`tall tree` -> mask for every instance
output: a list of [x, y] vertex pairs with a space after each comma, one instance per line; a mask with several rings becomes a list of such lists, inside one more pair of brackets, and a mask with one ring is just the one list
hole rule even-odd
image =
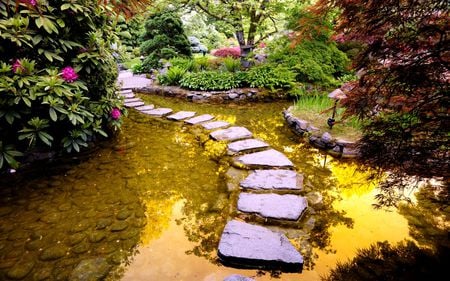
[[336, 28], [340, 41], [357, 41], [363, 43], [365, 48], [355, 62], [355, 68], [362, 70], [359, 80], [351, 84], [347, 93], [348, 97], [345, 102], [348, 114], [355, 114], [370, 121], [365, 128], [361, 144], [363, 158], [382, 167], [402, 173], [430, 176], [443, 176], [448, 179], [450, 171], [450, 113], [449, 106], [450, 100], [449, 89], [450, 81], [449, 2], [444, 0], [371, 0], [367, 1], [349, 0], [319, 0], [314, 10], [322, 15], [330, 11], [339, 12]]
[[211, 18], [224, 24], [232, 29], [239, 44], [241, 51], [241, 56], [246, 57], [249, 52], [261, 41], [267, 38], [278, 31], [278, 25], [283, 16], [288, 4], [293, 4], [294, 1], [284, 0], [238, 0], [234, 1], [224, 0], [192, 0], [188, 2], [198, 10], [206, 14]]

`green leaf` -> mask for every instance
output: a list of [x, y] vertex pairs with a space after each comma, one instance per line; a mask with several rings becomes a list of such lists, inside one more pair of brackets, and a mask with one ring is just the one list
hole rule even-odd
[[49, 110], [49, 114], [52, 121], [56, 122], [57, 120], [57, 114], [54, 108], [50, 108]]
[[44, 56], [51, 62], [53, 62], [53, 57], [51, 52], [45, 51], [44, 52]]
[[4, 167], [3, 166], [4, 159], [3, 155], [0, 155], [0, 168]]
[[56, 20], [58, 25], [62, 28], [66, 27], [65, 26], [65, 24], [63, 20], [62, 19], [58, 19]]

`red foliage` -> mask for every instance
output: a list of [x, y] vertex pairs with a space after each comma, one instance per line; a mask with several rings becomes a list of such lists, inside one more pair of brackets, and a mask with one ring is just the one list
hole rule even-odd
[[241, 54], [240, 47], [225, 47], [223, 48], [222, 48], [212, 51], [212, 55], [219, 57], [228, 57], [239, 58]]
[[[363, 44], [365, 48], [354, 63], [356, 69], [363, 70], [359, 80], [351, 89], [346, 91], [348, 97], [344, 103], [347, 108], [347, 114], [357, 115], [362, 118], [368, 118], [372, 123], [366, 128], [363, 146], [373, 153], [379, 151], [378, 155], [363, 155], [370, 158], [378, 157], [376, 163], [388, 168], [402, 166], [406, 166], [404, 171], [448, 176], [450, 160], [448, 131], [450, 127], [449, 105], [450, 101], [450, 39], [450, 22], [448, 2], [444, 0], [406, 0], [402, 1], [392, 0], [319, 0], [311, 10], [316, 16], [313, 21], [325, 16], [328, 11], [339, 9], [340, 13], [335, 29], [338, 41], [355, 41]], [[399, 134], [386, 136], [387, 128], [383, 120], [398, 121]], [[304, 35], [311, 31], [310, 24], [305, 24], [308, 30], [300, 30], [297, 34]], [[377, 150], [371, 149], [369, 141], [378, 145]]]

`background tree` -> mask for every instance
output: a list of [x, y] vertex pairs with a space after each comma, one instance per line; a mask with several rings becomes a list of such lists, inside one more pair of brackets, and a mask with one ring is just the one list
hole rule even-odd
[[199, 11], [203, 13], [228, 27], [233, 31], [241, 49], [241, 56], [245, 57], [251, 52], [255, 45], [272, 35], [278, 32], [278, 28], [279, 24], [284, 22], [284, 14], [286, 10], [294, 1], [284, 0], [244, 0], [230, 1], [222, 0], [218, 1], [210, 0], [195, 0], [188, 2], [192, 5]]
[[320, 0], [313, 10], [320, 15], [339, 11], [336, 29], [339, 41], [358, 41], [364, 45], [364, 51], [356, 58], [355, 68], [362, 70], [359, 80], [349, 85], [345, 102], [348, 114], [353, 114], [368, 120], [361, 143], [362, 159], [381, 167], [393, 170], [396, 175], [405, 173], [428, 176], [443, 176], [448, 179], [450, 170], [449, 139], [450, 132], [449, 91], [450, 74], [449, 9], [448, 1], [429, 0], [421, 1], [412, 0], [398, 1], [390, 0], [372, 1]]
[[145, 30], [142, 38], [143, 42], [141, 46], [141, 53], [146, 56], [143, 62], [143, 71], [151, 71], [152, 68], [157, 68], [161, 66], [160, 59], [169, 59], [178, 56], [182, 56], [191, 57], [191, 51], [190, 44], [184, 31], [181, 20], [175, 13], [166, 11], [149, 16], [145, 23]]

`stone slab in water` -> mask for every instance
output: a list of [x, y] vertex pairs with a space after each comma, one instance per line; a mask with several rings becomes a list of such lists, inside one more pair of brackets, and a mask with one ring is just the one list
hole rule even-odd
[[214, 117], [214, 116], [208, 114], [204, 114], [196, 117], [185, 120], [186, 123], [189, 124], [194, 125], [209, 121], [215, 118]]
[[276, 219], [297, 221], [299, 219], [306, 209], [308, 204], [306, 198], [296, 195], [289, 194], [285, 195], [273, 194], [263, 194], [241, 193], [238, 200], [238, 210], [245, 213], [255, 213], [265, 218], [271, 218]]
[[241, 182], [240, 181], [240, 186], [247, 189], [264, 189], [276, 189], [301, 190], [303, 182], [303, 176], [294, 171], [288, 170], [256, 170]]
[[274, 232], [264, 227], [241, 222], [236, 220], [231, 220], [225, 227], [220, 240], [218, 250], [218, 255], [224, 264], [233, 266], [255, 268], [274, 269], [292, 272], [301, 272], [303, 264], [303, 257], [294, 247], [289, 241], [284, 234]]
[[273, 149], [264, 151], [257, 152], [237, 157], [236, 156], [234, 160], [237, 165], [243, 165], [251, 168], [256, 167], [271, 167], [288, 168], [293, 167], [293, 164], [285, 155], [278, 151]]
[[227, 127], [231, 124], [225, 121], [213, 121], [211, 122], [203, 123], [202, 125], [205, 129], [210, 130], [222, 128]]
[[156, 107], [153, 105], [142, 105], [144, 106], [135, 107], [136, 110], [143, 111], [153, 110]]
[[143, 101], [139, 98], [128, 98], [123, 101], [126, 103], [135, 102], [139, 101]]
[[121, 90], [120, 93], [123, 94], [127, 94], [132, 93], [134, 92], [130, 89], [126, 90]]
[[242, 275], [234, 274], [232, 275], [231, 275], [225, 278], [223, 281], [256, 281], [252, 278], [250, 278]]
[[146, 104], [142, 101], [137, 101], [135, 102], [126, 102], [125, 101], [124, 106], [129, 107], [137, 107], [145, 105]]
[[244, 127], [240, 127], [234, 126], [236, 127], [231, 127], [226, 129], [218, 130], [211, 133], [210, 136], [214, 139], [218, 141], [233, 141], [252, 137], [252, 133], [246, 128]]
[[152, 110], [142, 111], [142, 112], [148, 115], [154, 116], [157, 117], [162, 117], [169, 114], [173, 112], [173, 110], [169, 108], [157, 108]]
[[176, 113], [171, 115], [167, 116], [168, 119], [178, 121], [193, 117], [194, 115], [195, 117], [196, 112], [190, 111], [180, 111]]
[[126, 99], [134, 98], [135, 96], [135, 94], [131, 93], [126, 93], [124, 94], [120, 94], [120, 96], [124, 97]]
[[270, 146], [266, 143], [260, 140], [256, 139], [245, 139], [247, 140], [242, 140], [234, 142], [228, 144], [228, 154], [232, 155], [235, 154], [246, 151], [251, 150], [260, 149], [269, 147]]

